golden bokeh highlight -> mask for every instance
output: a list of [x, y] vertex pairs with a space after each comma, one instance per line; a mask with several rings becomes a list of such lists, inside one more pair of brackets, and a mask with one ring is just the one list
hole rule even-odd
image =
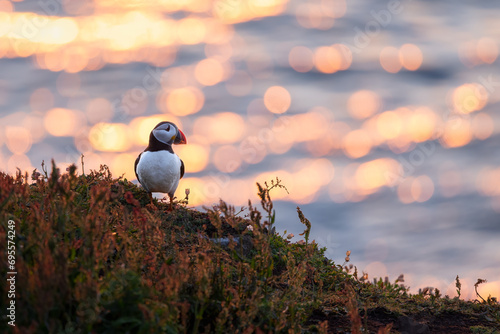
[[135, 161], [140, 153], [136, 151], [136, 154], [127, 153], [117, 154], [113, 159], [110, 165], [112, 171], [115, 176], [123, 176], [129, 180], [132, 180], [136, 178], [135, 171]]
[[285, 131], [289, 132], [290, 137], [293, 137], [293, 142], [299, 142], [312, 141], [318, 139], [322, 137], [327, 133], [329, 124], [328, 120], [323, 112], [312, 109], [306, 113], [294, 115], [288, 127]]
[[189, 17], [178, 21], [177, 26], [177, 36], [181, 43], [189, 45], [198, 44], [202, 42], [204, 38], [207, 31], [205, 26], [205, 22], [198, 18], [194, 17]]
[[106, 152], [122, 152], [126, 151], [130, 148], [131, 144], [129, 132], [127, 126], [123, 124], [113, 123], [98, 123], [90, 129], [88, 137], [92, 147], [96, 150]]
[[357, 119], [364, 119], [369, 117], [376, 113], [380, 109], [381, 105], [381, 100], [378, 94], [372, 91], [368, 90], [361, 90], [352, 94], [349, 98], [347, 102], [347, 107], [349, 112], [351, 116]]
[[[192, 45], [202, 43], [227, 43], [234, 32], [233, 28], [214, 18], [191, 16], [176, 20], [167, 18], [156, 8], [152, 8], [128, 6], [126, 11], [116, 11], [116, 6], [102, 8], [99, 1], [99, 11], [93, 12], [92, 6], [69, 6], [75, 16], [69, 17], [46, 16], [33, 13], [9, 13], [6, 19], [0, 29], [0, 43], [8, 48], [1, 48], [0, 56], [21, 57], [35, 56], [37, 67], [44, 69], [74, 73], [84, 70], [98, 70], [107, 63], [120, 64], [136, 61], [147, 62], [155, 66], [165, 67], [172, 63], [176, 55], [175, 45]], [[209, 8], [209, 3], [196, 1], [196, 5], [190, 2], [180, 7], [189, 12], [199, 13], [199, 8]], [[176, 11], [170, 2], [155, 5], [167, 12]], [[37, 33], [18, 33], [27, 31], [26, 22], [32, 22]], [[244, 16], [242, 21], [269, 14], [261, 13], [253, 13], [252, 17]], [[13, 43], [3, 43], [6, 35]], [[285, 8], [278, 7], [278, 13]], [[148, 48], [148, 53], [144, 52], [144, 48]]]
[[413, 141], [418, 143], [426, 141], [432, 139], [434, 134], [437, 122], [437, 117], [433, 111], [429, 108], [425, 107], [418, 107], [409, 118], [408, 127], [408, 132], [410, 136]]
[[73, 18], [61, 18], [55, 20], [50, 23], [40, 31], [40, 38], [45, 40], [46, 44], [66, 44], [74, 40], [77, 36], [79, 32], [79, 28], [76, 22]]
[[245, 123], [242, 117], [234, 113], [230, 112], [222, 112], [214, 115], [209, 125], [210, 129], [210, 133], [212, 138], [211, 141], [217, 143], [232, 143], [236, 142], [241, 139], [245, 132]]
[[378, 132], [383, 138], [388, 139], [393, 139], [399, 136], [403, 129], [403, 121], [400, 115], [394, 111], [386, 111], [377, 116], [377, 128]]
[[5, 129], [6, 145], [9, 150], [14, 154], [22, 155], [26, 153], [30, 150], [32, 143], [32, 139], [30, 134], [28, 130], [23, 127], [15, 126], [7, 126]]
[[219, 113], [212, 116], [206, 116], [197, 118], [193, 125], [193, 134], [202, 137], [205, 142], [223, 144], [227, 144], [234, 143], [241, 139], [245, 132], [245, 123], [242, 117], [236, 114], [229, 112], [222, 112], [224, 113]]
[[309, 72], [314, 66], [314, 55], [312, 51], [308, 48], [304, 46], [295, 46], [290, 50], [288, 60], [291, 67], [296, 71], [302, 73]]
[[452, 148], [464, 146], [468, 144], [472, 139], [472, 133], [470, 121], [464, 118], [456, 118], [446, 122], [444, 127], [444, 131], [440, 139], [440, 141], [445, 147]]
[[396, 73], [400, 71], [402, 67], [399, 51], [397, 48], [390, 46], [384, 47], [380, 53], [380, 63], [383, 69], [390, 73]]
[[405, 44], [400, 47], [399, 53], [399, 58], [400, 62], [404, 68], [410, 71], [415, 71], [419, 69], [422, 64], [423, 60], [423, 56], [422, 52], [419, 47], [413, 44]]
[[331, 162], [325, 159], [319, 159], [315, 160], [311, 159], [304, 159], [296, 162], [293, 168], [294, 172], [283, 177], [283, 181], [291, 186], [286, 188], [289, 190], [289, 194], [282, 192], [281, 195], [286, 197], [286, 199], [295, 203], [304, 204], [311, 203], [316, 197], [321, 187], [329, 183], [334, 176], [334, 168]]
[[352, 51], [350, 49], [347, 45], [341, 44], [333, 44], [332, 47], [333, 48], [338, 51], [341, 55], [341, 62], [339, 70], [342, 71], [346, 70], [351, 66], [353, 59]]
[[331, 46], [322, 46], [316, 49], [314, 53], [314, 62], [315, 66], [318, 71], [323, 73], [330, 74], [348, 69], [351, 65], [352, 61], [352, 53], [350, 49], [346, 46], [342, 44], [335, 44]]
[[468, 83], [458, 87], [453, 91], [452, 96], [452, 103], [455, 110], [460, 113], [465, 114], [480, 110], [487, 104], [488, 100], [488, 94], [485, 88], [481, 85], [477, 83]]
[[351, 158], [356, 159], [364, 156], [368, 154], [372, 147], [372, 141], [369, 135], [366, 131], [362, 129], [357, 129], [359, 130], [354, 130], [350, 132], [344, 137], [342, 142], [343, 144], [343, 149], [346, 155]]
[[498, 299], [500, 298], [500, 280], [495, 280], [497, 281], [493, 281], [485, 282], [485, 283], [478, 286], [477, 293], [482, 296], [486, 296]]
[[186, 116], [198, 112], [203, 106], [205, 99], [203, 92], [199, 89], [195, 87], [190, 86], [188, 87], [178, 88], [173, 90], [169, 92], [166, 97], [166, 103], [167, 111], [177, 116]]
[[208, 58], [200, 61], [195, 67], [194, 74], [197, 81], [201, 84], [207, 86], [211, 86], [215, 85], [223, 80], [224, 76], [224, 68], [220, 61], [213, 58]]
[[82, 127], [86, 125], [85, 115], [80, 111], [62, 108], [53, 108], [47, 112], [44, 118], [44, 125], [46, 130], [50, 135], [58, 137], [65, 136], [73, 136], [77, 134], [78, 130]]
[[214, 0], [212, 7], [214, 16], [224, 23], [229, 24], [239, 23], [262, 17], [278, 15], [285, 10], [288, 0], [275, 0], [263, 1], [259, 0], [241, 1], [236, 1], [228, 3], [226, 0]]
[[393, 175], [397, 174], [400, 167], [398, 163], [392, 159], [386, 158], [373, 160], [362, 164], [356, 169], [354, 177], [358, 189], [360, 189], [365, 194], [370, 194], [384, 186], [394, 186], [394, 179]]
[[180, 145], [175, 147], [176, 153], [180, 156], [183, 161], [185, 165], [185, 169], [186, 173], [196, 173], [204, 170], [208, 163], [209, 159], [209, 148], [206, 146], [194, 143], [190, 143], [189, 145]]
[[287, 89], [281, 86], [272, 86], [267, 89], [264, 95], [264, 104], [269, 111], [276, 114], [281, 114], [287, 111], [291, 104], [291, 96]]

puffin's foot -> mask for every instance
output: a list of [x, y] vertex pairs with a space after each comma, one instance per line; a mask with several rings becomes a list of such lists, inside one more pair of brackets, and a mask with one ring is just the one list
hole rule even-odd
[[170, 205], [168, 211], [173, 211], [173, 198], [174, 200], [173, 196], [169, 195], [170, 201]]
[[145, 206], [147, 207], [154, 211], [159, 209], [155, 206], [155, 205], [153, 201], [153, 198], [152, 193], [148, 193], [148, 196], [150, 200], [150, 203]]

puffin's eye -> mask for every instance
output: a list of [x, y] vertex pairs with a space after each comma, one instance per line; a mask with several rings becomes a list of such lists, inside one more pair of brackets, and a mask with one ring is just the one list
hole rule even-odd
[[170, 125], [168, 125], [167, 129], [165, 129], [167, 132], [170, 131]]

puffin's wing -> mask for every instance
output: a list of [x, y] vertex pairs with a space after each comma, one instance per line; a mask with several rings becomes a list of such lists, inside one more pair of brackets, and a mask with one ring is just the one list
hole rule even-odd
[[180, 174], [180, 178], [182, 178], [185, 172], [185, 169], [183, 161], [181, 160]]
[[140, 158], [142, 154], [141, 152], [135, 161], [135, 164], [134, 169], [137, 180], [142, 184], [141, 180], [140, 180], [137, 172], [137, 168]]

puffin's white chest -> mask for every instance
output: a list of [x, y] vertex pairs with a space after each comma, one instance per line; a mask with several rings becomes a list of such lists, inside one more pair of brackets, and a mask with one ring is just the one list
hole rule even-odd
[[156, 151], [154, 152], [146, 151], [142, 153], [138, 163], [136, 171], [140, 182], [147, 192], [156, 192], [167, 193], [172, 196], [177, 188], [180, 178], [181, 159], [174, 153], [171, 153], [167, 151]]

